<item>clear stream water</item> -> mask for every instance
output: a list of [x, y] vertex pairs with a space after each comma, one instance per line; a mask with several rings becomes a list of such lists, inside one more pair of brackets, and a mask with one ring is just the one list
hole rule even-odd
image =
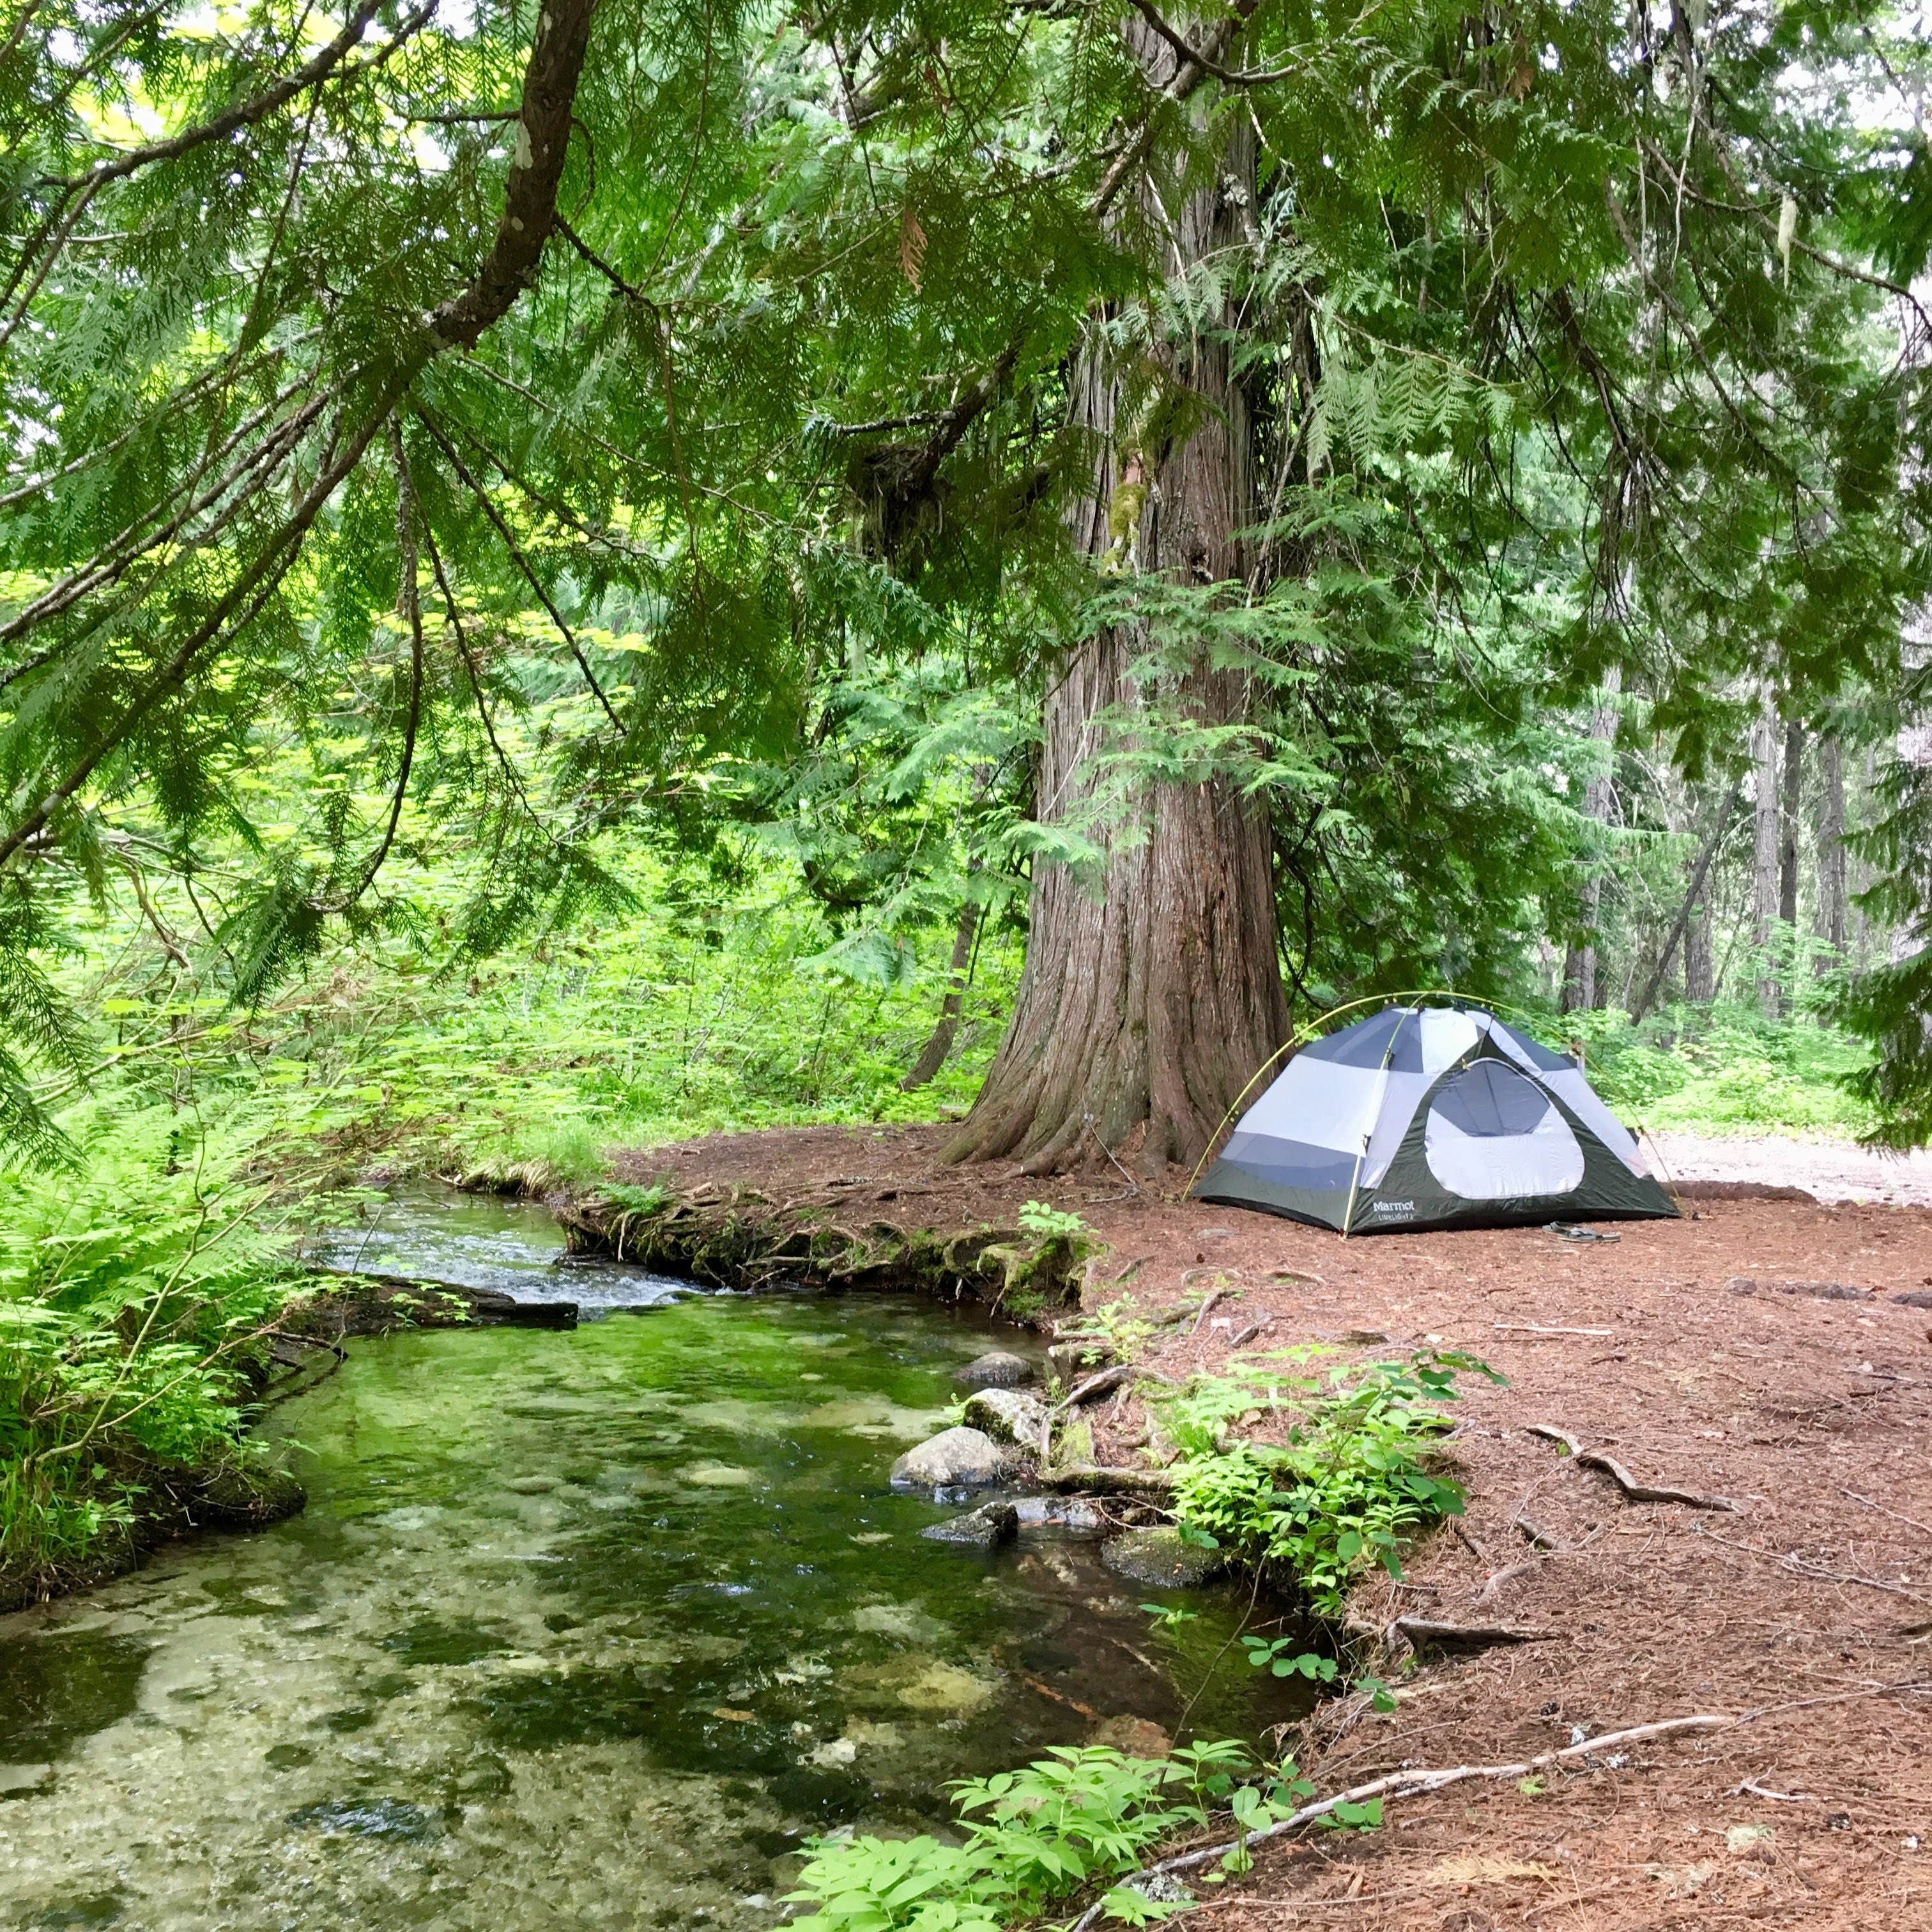
[[951, 1372], [990, 1345], [1030, 1346], [976, 1314], [902, 1299], [706, 1296], [638, 1271], [564, 1265], [548, 1216], [510, 1204], [426, 1197], [386, 1208], [367, 1265], [506, 1287], [606, 1311], [573, 1331], [442, 1330], [356, 1342], [344, 1369], [271, 1418], [310, 1498], [304, 1514], [258, 1534], [182, 1542], [106, 1588], [0, 1622], [0, 1925], [28, 1932], [281, 1932], [766, 1927], [777, 1922], [803, 1838], [843, 1825], [903, 1832], [944, 1817], [943, 1780], [1003, 1767], [1126, 1718], [1205, 1735], [1247, 1735], [1292, 1713], [1232, 1642], [1242, 1605], [1205, 1592], [1175, 1638], [1154, 1632], [1139, 1604], [1180, 1599], [1114, 1576], [1090, 1538], [1040, 1525], [991, 1559], [920, 1538], [948, 1508], [888, 1488], [889, 1466], [959, 1394]]

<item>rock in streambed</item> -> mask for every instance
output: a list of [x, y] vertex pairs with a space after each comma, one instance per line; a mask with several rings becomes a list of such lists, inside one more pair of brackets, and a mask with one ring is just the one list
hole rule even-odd
[[1102, 1561], [1109, 1569], [1133, 1582], [1152, 1586], [1178, 1588], [1197, 1587], [1212, 1580], [1226, 1567], [1221, 1552], [1203, 1549], [1183, 1540], [1178, 1531], [1168, 1526], [1132, 1530], [1106, 1543], [1102, 1552]]
[[920, 1533], [926, 1539], [990, 1552], [1016, 1538], [1018, 1526], [1018, 1512], [1012, 1502], [988, 1502], [973, 1510], [926, 1528]]
[[967, 1424], [999, 1441], [1036, 1453], [1048, 1412], [1044, 1401], [1032, 1394], [1012, 1389], [985, 1388], [968, 1399], [963, 1412]]
[[1013, 1388], [1034, 1378], [1034, 1369], [1024, 1358], [1006, 1351], [992, 1351], [982, 1354], [955, 1372], [955, 1379], [970, 1389]]
[[906, 1489], [989, 1486], [1009, 1479], [1015, 1470], [1015, 1460], [1011, 1450], [979, 1429], [962, 1426], [946, 1430], [902, 1456], [891, 1469], [890, 1480], [894, 1487]]

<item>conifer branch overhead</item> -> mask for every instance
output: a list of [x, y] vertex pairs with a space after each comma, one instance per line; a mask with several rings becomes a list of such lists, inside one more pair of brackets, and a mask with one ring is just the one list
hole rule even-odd
[[[177, 159], [208, 143], [223, 141], [265, 120], [308, 89], [320, 85], [334, 74], [357, 46], [386, 0], [363, 0], [338, 34], [297, 70], [242, 104], [165, 140], [145, 145], [110, 161], [104, 160], [82, 175], [68, 178], [42, 177], [42, 186], [93, 192], [150, 166]], [[420, 32], [434, 16], [437, 0], [425, 0], [425, 4], [404, 20], [376, 58], [385, 58]]]
[[471, 348], [535, 281], [543, 250], [556, 218], [556, 201], [568, 148], [573, 107], [581, 76], [596, 0], [544, 0], [526, 72], [517, 140], [497, 232], [492, 249], [469, 286], [440, 304], [428, 319], [428, 328], [440, 346]]

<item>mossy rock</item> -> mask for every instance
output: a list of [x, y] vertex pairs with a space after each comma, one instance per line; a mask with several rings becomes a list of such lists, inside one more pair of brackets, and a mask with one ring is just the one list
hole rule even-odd
[[1159, 1587], [1195, 1588], [1210, 1582], [1226, 1569], [1226, 1558], [1219, 1550], [1206, 1550], [1184, 1540], [1178, 1529], [1165, 1526], [1131, 1531], [1106, 1543], [1101, 1554], [1107, 1568], [1134, 1582]]

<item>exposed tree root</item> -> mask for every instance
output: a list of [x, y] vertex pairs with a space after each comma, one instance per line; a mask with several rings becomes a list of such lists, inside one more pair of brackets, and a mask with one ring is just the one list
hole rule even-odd
[[836, 1181], [777, 1207], [756, 1189], [700, 1187], [634, 1204], [595, 1194], [570, 1202], [557, 1211], [572, 1252], [603, 1254], [719, 1286], [756, 1290], [790, 1281], [826, 1289], [902, 1290], [988, 1302], [1016, 1319], [1077, 1300], [1088, 1246], [1078, 1239], [1062, 1235], [1035, 1238], [1019, 1229], [986, 1226], [958, 1228], [949, 1234], [876, 1220], [856, 1226], [833, 1219], [826, 1210], [858, 1207], [853, 1192], [869, 1180]]
[[1502, 1624], [1461, 1624], [1412, 1616], [1396, 1618], [1390, 1628], [1417, 1646], [1426, 1642], [1448, 1647], [1474, 1648], [1558, 1640], [1566, 1634], [1559, 1630]]
[[1041, 1487], [1057, 1491], [1160, 1496], [1171, 1494], [1178, 1481], [1174, 1472], [1166, 1469], [1112, 1467], [1082, 1463], [1053, 1470], [1042, 1468], [1035, 1478]]
[[1703, 1510], [1736, 1514], [1738, 1505], [1724, 1498], [1639, 1482], [1624, 1466], [1600, 1450], [1584, 1449], [1571, 1434], [1552, 1425], [1528, 1424], [1527, 1432], [1556, 1442], [1565, 1448], [1577, 1466], [1596, 1470], [1610, 1477], [1629, 1502], [1672, 1504]]

